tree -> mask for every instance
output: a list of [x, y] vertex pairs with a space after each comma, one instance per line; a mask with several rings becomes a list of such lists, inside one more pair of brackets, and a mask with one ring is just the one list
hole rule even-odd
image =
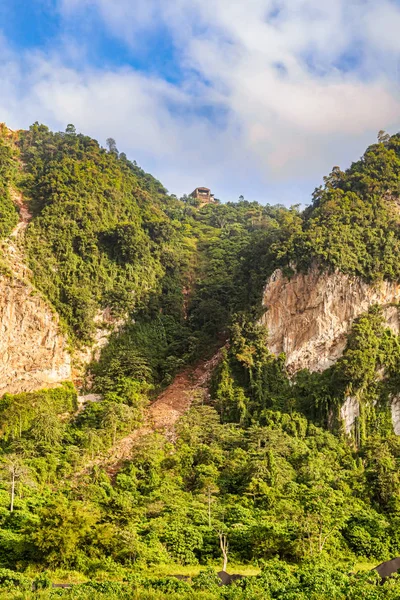
[[111, 138], [107, 138], [106, 142], [108, 149], [109, 152], [114, 154], [117, 155], [118, 155], [118, 150], [116, 145], [116, 141], [113, 138], [109, 137]]
[[76, 129], [74, 125], [72, 124], [68, 124], [66, 128], [65, 132], [70, 135], [76, 135]]
[[0, 422], [2, 427], [2, 433], [5, 439], [11, 438], [16, 439], [21, 438], [23, 431], [29, 427], [32, 416], [32, 409], [27, 402], [25, 397], [22, 395], [12, 397], [10, 394], [5, 394], [2, 399], [3, 406], [1, 412]]
[[10, 512], [14, 512], [14, 503], [16, 487], [17, 483], [30, 482], [29, 474], [30, 472], [27, 466], [24, 464], [19, 456], [15, 454], [10, 454], [2, 459], [0, 465], [1, 470], [8, 482], [10, 489]]
[[228, 538], [227, 534], [222, 531], [218, 532], [220, 547], [223, 557], [223, 566], [221, 570], [226, 571], [227, 568], [228, 558], [229, 545]]
[[310, 489], [305, 489], [302, 495], [302, 500], [304, 508], [304, 531], [309, 544], [309, 551], [312, 556], [315, 552], [322, 553], [326, 543], [335, 533], [343, 527], [351, 514], [352, 510], [351, 502], [346, 498], [342, 492], [333, 489], [325, 484], [320, 484]]
[[31, 431], [32, 437], [38, 442], [54, 446], [61, 442], [64, 432], [64, 428], [63, 424], [54, 412], [50, 410], [44, 410], [37, 415], [32, 424]]
[[136, 411], [130, 407], [124, 404], [118, 404], [113, 402], [109, 402], [106, 407], [102, 421], [102, 425], [105, 430], [111, 432], [111, 436], [112, 444], [115, 445], [117, 436], [117, 433], [129, 430], [133, 426], [136, 421], [137, 415]]
[[211, 530], [212, 524], [212, 505], [215, 499], [215, 495], [219, 494], [219, 488], [216, 482], [218, 477], [218, 468], [213, 464], [201, 464], [196, 467], [196, 473], [197, 485], [202, 493], [205, 500], [206, 498], [208, 518], [208, 526]]
[[85, 432], [85, 436], [84, 443], [89, 453], [91, 459], [92, 461], [95, 457], [101, 450], [104, 444], [102, 439], [99, 434], [98, 430], [94, 428], [88, 428]]
[[39, 510], [40, 525], [32, 533], [31, 539], [42, 554], [47, 563], [56, 566], [70, 563], [74, 561], [87, 536], [92, 532], [99, 518], [99, 512], [95, 506], [78, 501], [70, 501], [61, 496]]
[[384, 130], [380, 130], [378, 133], [377, 138], [379, 143], [383, 143], [385, 145], [389, 143], [390, 141], [390, 135], [385, 132]]

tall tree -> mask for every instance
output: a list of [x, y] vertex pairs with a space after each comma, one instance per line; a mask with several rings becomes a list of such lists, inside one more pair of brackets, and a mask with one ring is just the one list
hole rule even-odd
[[8, 482], [10, 493], [10, 512], [14, 512], [14, 502], [17, 483], [30, 482], [30, 472], [28, 468], [17, 454], [11, 454], [1, 459], [0, 468], [4, 478]]

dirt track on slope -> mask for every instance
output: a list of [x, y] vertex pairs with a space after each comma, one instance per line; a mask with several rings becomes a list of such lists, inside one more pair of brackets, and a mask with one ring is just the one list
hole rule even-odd
[[23, 280], [31, 275], [29, 269], [26, 264], [23, 247], [23, 240], [26, 229], [32, 217], [24, 200], [22, 193], [11, 187], [10, 194], [13, 202], [19, 211], [19, 221], [7, 238], [1, 242], [1, 247], [3, 258], [13, 274], [13, 276]]
[[125, 437], [119, 440], [107, 453], [104, 457], [94, 459], [86, 468], [86, 472], [97, 465], [104, 467], [110, 476], [114, 476], [120, 469], [123, 462], [131, 457], [133, 449], [141, 438], [155, 431], [162, 433], [170, 440], [175, 439], [174, 426], [190, 407], [195, 398], [202, 397], [205, 401], [209, 396], [209, 386], [212, 372], [221, 360], [221, 348], [211, 359], [198, 362], [196, 366], [187, 368], [177, 375], [173, 381], [148, 408], [143, 425]]

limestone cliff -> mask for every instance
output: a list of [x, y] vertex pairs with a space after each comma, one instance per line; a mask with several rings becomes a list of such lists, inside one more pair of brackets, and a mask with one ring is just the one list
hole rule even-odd
[[110, 323], [102, 314], [96, 318], [95, 344], [71, 355], [66, 335], [60, 330], [59, 319], [57, 315], [48, 304], [27, 280], [24, 281], [16, 277], [0, 276], [0, 396], [5, 393], [16, 393], [58, 386], [62, 381], [73, 380], [78, 387], [86, 364], [98, 356], [101, 348], [105, 345], [112, 330], [115, 326], [115, 322]]
[[60, 332], [58, 318], [50, 309], [43, 299], [36, 293], [32, 287], [18, 279], [0, 276], [0, 395], [6, 392], [15, 393], [34, 390], [46, 387], [51, 387], [71, 378], [71, 358], [67, 348], [67, 342], [65, 336]]
[[331, 366], [342, 354], [346, 345], [347, 336], [355, 319], [375, 304], [382, 305], [386, 322], [397, 334], [400, 330], [400, 313], [396, 305], [400, 300], [400, 284], [385, 281], [374, 284], [369, 284], [356, 277], [344, 274], [338, 271], [331, 273], [323, 272], [315, 267], [306, 273], [296, 273], [290, 278], [285, 277], [280, 269], [276, 270], [269, 279], [264, 290], [263, 305], [266, 310], [261, 321], [268, 329], [270, 350], [276, 354], [285, 352], [288, 370], [292, 373], [304, 368], [314, 371], [321, 371]]
[[31, 274], [26, 264], [23, 248], [23, 237], [28, 226], [31, 216], [21, 194], [15, 190], [10, 190], [12, 198], [19, 211], [20, 221], [8, 238], [0, 242], [0, 318], [0, 397], [5, 393], [18, 393], [56, 386], [64, 381], [73, 380], [78, 386], [85, 366], [92, 358], [97, 357], [100, 350], [106, 343], [112, 330], [120, 326], [121, 322], [113, 319], [108, 310], [99, 311], [94, 320], [96, 328], [93, 346], [83, 348], [72, 357], [68, 347], [67, 337], [61, 330], [58, 316], [31, 283]]
[[25, 263], [22, 241], [31, 216], [21, 194], [15, 190], [10, 190], [13, 200], [19, 211], [20, 220], [8, 239], [1, 241], [1, 265], [3, 273], [0, 277], [0, 396], [5, 393], [16, 393], [35, 390], [58, 385], [63, 381], [71, 379], [71, 357], [68, 351], [66, 337], [60, 330], [58, 317], [30, 282], [30, 272]]
[[58, 316], [28, 281], [14, 276], [0, 275], [0, 396], [5, 393], [16, 393], [58, 386], [63, 381], [72, 380], [79, 387], [85, 367], [93, 358], [98, 358], [101, 349], [107, 342], [112, 331], [121, 326], [121, 322], [112, 318], [107, 309], [96, 315], [95, 322], [96, 328], [93, 345], [76, 350], [73, 355], [69, 351], [67, 338], [60, 328]]

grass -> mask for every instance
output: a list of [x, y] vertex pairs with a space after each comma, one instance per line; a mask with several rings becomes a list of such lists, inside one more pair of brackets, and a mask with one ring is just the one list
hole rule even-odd
[[[190, 577], [193, 577], [199, 574], [199, 572], [208, 568], [204, 565], [189, 565], [185, 566], [178, 564], [163, 564], [150, 568], [151, 567], [140, 573], [145, 576], [156, 577], [156, 576], [161, 577], [176, 575], [182, 575]], [[234, 573], [246, 576], [254, 576], [260, 574], [261, 570], [259, 567], [252, 565], [236, 563], [229, 564], [228, 562], [227, 572], [231, 574]], [[211, 565], [217, 573], [223, 566], [219, 563]]]
[[[77, 584], [86, 582], [90, 579], [94, 581], [102, 581], [107, 580], [122, 581], [121, 575], [116, 573], [112, 576], [109, 572], [104, 571], [100, 571], [90, 576], [86, 576], [80, 572], [74, 570], [62, 569], [57, 569], [53, 571], [49, 570], [47, 572], [49, 577], [53, 583], [66, 583]], [[207, 568], [205, 565], [191, 565], [169, 564], [160, 564], [152, 567], [148, 567], [144, 569], [137, 569], [137, 572], [144, 577], [165, 577], [179, 575], [190, 577], [194, 577]], [[254, 576], [260, 574], [261, 570], [259, 567], [252, 565], [237, 563], [228, 564], [227, 572], [231, 574], [235, 573], [247, 576]], [[34, 577], [38, 574], [36, 570], [28, 569], [25, 574], [29, 577]], [[220, 571], [222, 567], [220, 563], [211, 565], [215, 572]], [[127, 572], [135, 572], [135, 569], [127, 569]]]
[[376, 561], [373, 562], [363, 561], [362, 561], [355, 563], [353, 571], [355, 572], [362, 571], [369, 571], [375, 568], [381, 561], [380, 562]]

